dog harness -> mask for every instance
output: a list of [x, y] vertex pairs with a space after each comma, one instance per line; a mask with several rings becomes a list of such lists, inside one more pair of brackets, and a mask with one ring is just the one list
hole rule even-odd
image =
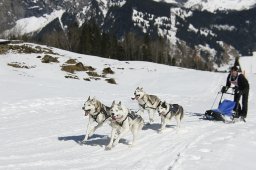
[[99, 111], [101, 112], [99, 112], [95, 115], [91, 115], [91, 116], [98, 124], [97, 119], [98, 115], [102, 113], [104, 114], [105, 118], [105, 120], [103, 122], [107, 120], [110, 116], [111, 115], [108, 115], [106, 110], [106, 106], [102, 104], [102, 109]]
[[134, 113], [136, 112], [130, 111], [132, 112], [128, 112], [128, 115], [126, 117], [121, 123], [117, 122], [116, 122], [119, 126], [123, 126], [124, 121], [129, 117], [130, 118], [133, 120], [134, 120], [139, 117], [141, 116]]
[[162, 115], [166, 118], [169, 113], [176, 113], [174, 114], [178, 113], [179, 109], [179, 105], [177, 104], [169, 104], [170, 107], [169, 108], [168, 112], [164, 115]]
[[138, 104], [144, 109], [145, 109], [146, 103], [144, 104]]
[[136, 112], [132, 111], [128, 113], [128, 117], [129, 117], [133, 120], [134, 120], [140, 116], [134, 113]]
[[[152, 107], [146, 107], [146, 103], [144, 104], [139, 104], [143, 109], [150, 108], [150, 109], [154, 109], [158, 108], [160, 106], [161, 102], [159, 102], [157, 106], [156, 107], [157, 108]], [[151, 104], [153, 105], [152, 102]]]

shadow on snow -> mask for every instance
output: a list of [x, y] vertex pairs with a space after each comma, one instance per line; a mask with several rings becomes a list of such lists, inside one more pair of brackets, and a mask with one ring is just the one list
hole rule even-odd
[[[61, 141], [73, 141], [80, 145], [84, 145], [97, 146], [102, 146], [100, 147], [106, 146], [109, 142], [110, 138], [106, 135], [93, 134], [91, 137], [90, 136], [86, 142], [83, 142], [83, 140], [85, 136], [86, 135], [68, 136], [58, 137], [58, 140]], [[127, 140], [122, 138], [122, 139], [119, 140], [119, 143], [124, 143], [122, 144], [128, 145], [128, 141]]]

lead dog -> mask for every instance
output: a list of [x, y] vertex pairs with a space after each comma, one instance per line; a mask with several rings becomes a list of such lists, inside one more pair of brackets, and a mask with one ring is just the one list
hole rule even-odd
[[158, 112], [160, 117], [161, 115], [161, 127], [159, 131], [161, 133], [166, 128], [167, 122], [171, 120], [173, 116], [174, 117], [175, 117], [177, 123], [177, 127], [180, 128], [180, 123], [184, 115], [184, 111], [183, 107], [177, 104], [169, 104], [164, 101], [165, 102], [161, 102], [160, 106], [158, 108]]
[[111, 138], [109, 143], [106, 147], [106, 150], [110, 150], [111, 149], [118, 144], [119, 140], [128, 132], [131, 131], [133, 135], [133, 140], [131, 144], [132, 147], [135, 144], [137, 135], [139, 131], [140, 130], [141, 130], [144, 124], [144, 122], [143, 118], [139, 115], [137, 115], [133, 112], [132, 112], [122, 104], [120, 103], [122, 102], [117, 103], [116, 104], [114, 100], [110, 109], [111, 119], [111, 127], [112, 125]]
[[157, 110], [158, 106], [159, 106], [161, 101], [160, 100], [157, 96], [153, 95], [150, 95], [144, 92], [143, 88], [141, 88], [137, 87], [134, 93], [135, 98], [132, 98], [133, 100], [136, 99], [138, 102], [140, 108], [138, 112], [139, 113], [144, 112], [146, 110], [148, 111], [149, 117], [149, 121], [152, 122], [154, 121], [154, 115]]
[[[85, 116], [88, 116], [89, 114], [89, 119], [88, 123], [85, 137], [82, 142], [85, 143], [88, 139], [89, 137], [93, 135], [96, 130], [103, 125], [103, 123], [107, 121], [110, 117], [109, 110], [110, 108], [106, 106], [99, 101], [95, 99], [95, 97], [91, 99], [90, 97], [90, 95], [85, 103], [84, 102], [84, 107], [81, 109], [85, 111]], [[91, 123], [96, 122], [97, 124], [96, 126], [92, 127]]]

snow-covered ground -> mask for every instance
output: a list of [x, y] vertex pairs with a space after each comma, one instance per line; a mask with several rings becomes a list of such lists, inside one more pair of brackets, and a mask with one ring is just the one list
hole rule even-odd
[[[27, 169], [111, 169], [173, 169], [177, 170], [186, 169], [194, 169], [201, 170], [210, 169], [254, 170], [256, 153], [256, 104], [255, 100], [256, 84], [255, 74], [247, 74], [251, 88], [250, 92], [248, 118], [246, 123], [240, 122], [233, 124], [225, 124], [221, 122], [213, 122], [200, 119], [206, 110], [211, 108], [214, 99], [221, 85], [225, 84], [227, 73], [217, 73], [192, 70], [145, 62], [124, 62], [85, 55], [54, 49], [58, 55], [60, 63], [53, 63], [49, 64], [41, 63], [40, 59], [36, 57], [40, 54], [21, 54], [11, 53], [0, 55], [0, 137], [0, 169]], [[185, 113], [181, 128], [178, 132], [175, 128], [176, 123], [173, 119], [164, 134], [156, 133], [160, 126], [160, 120], [158, 116], [153, 124], [145, 126], [139, 135], [137, 145], [130, 149], [127, 144], [131, 138], [131, 134], [126, 135], [114, 149], [105, 152], [105, 147], [108, 143], [111, 129], [107, 123], [96, 132], [86, 145], [80, 145], [79, 142], [84, 136], [88, 119], [81, 109], [85, 100], [90, 96], [94, 96], [105, 104], [110, 105], [113, 100], [120, 100], [128, 107], [135, 110], [139, 109], [136, 102], [132, 100], [134, 90], [138, 86], [143, 87], [148, 93], [157, 95], [163, 100], [173, 103], [178, 103], [184, 107]], [[116, 73], [107, 77], [112, 77], [117, 81], [117, 85], [108, 84], [103, 78], [101, 80], [85, 81], [81, 79], [89, 76], [84, 72], [76, 73], [81, 80], [67, 79], [63, 77], [68, 74], [60, 70], [60, 66], [69, 58], [75, 58], [85, 64], [95, 67], [100, 74], [102, 69], [109, 66]], [[30, 69], [20, 68], [13, 68], [6, 64], [13, 62], [18, 62], [35, 67]], [[146, 112], [143, 116], [147, 122], [148, 120]]]
[[256, 73], [256, 51], [255, 53], [254, 51], [253, 56], [246, 56], [240, 57], [239, 62], [243, 71], [245, 71], [245, 74], [249, 73], [250, 74]]

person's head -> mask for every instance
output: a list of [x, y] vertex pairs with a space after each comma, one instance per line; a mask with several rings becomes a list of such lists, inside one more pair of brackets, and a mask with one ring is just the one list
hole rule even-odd
[[231, 69], [231, 73], [230, 71], [232, 77], [236, 77], [238, 74], [238, 68], [235, 66], [234, 65]]

